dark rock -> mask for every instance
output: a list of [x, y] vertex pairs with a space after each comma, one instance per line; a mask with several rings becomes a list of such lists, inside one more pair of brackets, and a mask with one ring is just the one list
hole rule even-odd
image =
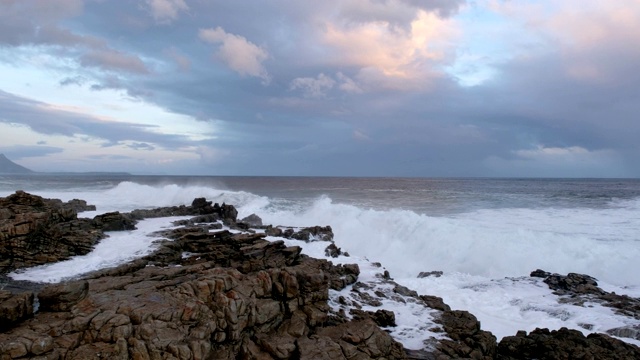
[[262, 220], [259, 216], [255, 214], [252, 214], [242, 219], [241, 222], [248, 224], [253, 227], [263, 226], [263, 224]]
[[269, 226], [267, 226], [265, 230], [265, 234], [268, 236], [279, 237], [283, 237], [283, 230], [277, 227]]
[[545, 278], [544, 282], [553, 290], [557, 293], [562, 295], [571, 293], [576, 294], [595, 294], [599, 295], [604, 294], [603, 290], [599, 288], [595, 278], [587, 275], [572, 273], [565, 276], [557, 274], [552, 274]]
[[132, 219], [129, 215], [118, 212], [111, 212], [99, 215], [94, 217], [93, 222], [95, 227], [104, 231], [118, 231], [135, 230], [136, 221]]
[[395, 320], [395, 313], [392, 311], [381, 309], [372, 314], [372, 318], [376, 324], [382, 327], [393, 327], [397, 326]]
[[449, 311], [451, 310], [450, 306], [445, 303], [444, 302], [442, 298], [436, 296], [426, 295], [419, 295], [420, 299], [429, 307], [435, 309], [443, 311]]
[[420, 272], [417, 277], [419, 278], [432, 277], [440, 277], [443, 275], [443, 271], [431, 271], [427, 272]]
[[640, 348], [602, 334], [591, 334], [586, 337], [579, 331], [562, 328], [556, 331], [550, 331], [546, 329], [536, 329], [528, 335], [523, 332], [517, 335], [503, 338], [499, 344], [498, 349], [497, 359], [509, 360], [522, 359], [538, 359], [542, 360], [561, 359], [640, 359]]
[[496, 337], [489, 332], [481, 330], [480, 325], [475, 316], [465, 311], [444, 311], [438, 321], [442, 324], [446, 333], [453, 340], [442, 340], [437, 346], [437, 350], [443, 354], [451, 358], [494, 359], [497, 351]]
[[536, 277], [545, 278], [551, 275], [552, 275], [552, 273], [544, 271], [540, 269], [538, 269], [530, 273], [531, 278], [532, 277]]
[[93, 227], [90, 219], [77, 219], [77, 212], [71, 207], [66, 205], [59, 200], [45, 199], [39, 196], [29, 194], [22, 191], [17, 192], [5, 198], [0, 198], [0, 274], [9, 272], [16, 269], [49, 263], [64, 260], [75, 255], [83, 255], [89, 252], [98, 241], [104, 237], [103, 233]]
[[327, 257], [331, 257], [336, 258], [342, 254], [342, 253], [341, 249], [337, 247], [334, 243], [332, 243], [326, 247], [325, 250], [325, 254]]
[[298, 240], [309, 241], [332, 241], [334, 236], [331, 226], [320, 227], [322, 226], [315, 226], [311, 227], [304, 228], [292, 234], [291, 237]]
[[95, 211], [97, 206], [93, 205], [88, 205], [86, 201], [84, 200], [77, 199], [73, 199], [63, 204], [64, 207], [70, 208], [77, 213], [88, 211]]
[[34, 294], [31, 292], [24, 292], [16, 294], [12, 294], [10, 291], [0, 290], [0, 331], [4, 331], [18, 323], [32, 316], [34, 311]]

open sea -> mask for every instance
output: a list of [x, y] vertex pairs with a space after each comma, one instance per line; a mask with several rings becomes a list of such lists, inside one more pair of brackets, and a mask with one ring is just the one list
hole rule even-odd
[[[260, 216], [265, 224], [297, 226], [329, 225], [334, 229], [336, 245], [356, 257], [382, 263], [396, 281], [421, 293], [440, 296], [453, 308], [469, 310], [481, 320], [484, 329], [492, 331], [500, 338], [521, 329], [530, 331], [537, 327], [557, 328], [564, 326], [576, 328], [585, 323], [597, 323], [592, 332], [620, 325], [638, 325], [615, 317], [605, 309], [559, 305], [545, 284], [527, 276], [536, 269], [564, 274], [571, 272], [588, 274], [596, 278], [603, 289], [640, 297], [640, 179], [516, 179], [271, 177], [116, 176], [102, 175], [40, 175], [0, 176], [0, 196], [6, 196], [19, 189], [48, 198], [67, 200], [79, 198], [97, 206], [96, 212], [78, 214], [82, 217], [92, 217], [99, 213], [165, 206], [187, 204], [197, 197], [205, 197], [211, 201], [236, 205], [240, 219], [253, 213]], [[112, 233], [113, 242], [103, 241], [93, 254], [59, 269], [44, 267], [15, 274], [15, 278], [42, 281], [58, 281], [99, 267], [110, 266], [147, 253], [154, 244], [142, 234], [167, 225], [160, 220], [141, 222], [139, 232]], [[417, 279], [419, 271], [444, 271], [444, 276]]]

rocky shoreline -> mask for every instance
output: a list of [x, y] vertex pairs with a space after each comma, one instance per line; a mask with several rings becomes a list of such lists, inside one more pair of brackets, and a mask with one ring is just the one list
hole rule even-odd
[[[583, 335], [580, 331], [563, 328], [559, 330], [538, 329], [529, 333], [519, 332], [498, 342], [493, 334], [482, 329], [478, 320], [470, 312], [453, 310], [438, 297], [420, 294], [396, 283], [381, 266], [372, 279], [363, 279], [359, 265], [349, 263], [349, 259], [334, 243], [330, 226], [299, 228], [264, 225], [256, 214], [239, 221], [234, 206], [213, 204], [204, 198], [195, 199], [191, 205], [99, 215], [91, 219], [78, 218], [77, 212], [94, 209], [81, 200], [66, 202], [46, 199], [20, 191], [0, 200], [0, 274], [27, 267], [59, 261], [87, 253], [105, 236], [104, 231], [134, 230], [137, 221], [147, 218], [175, 216], [190, 217], [175, 223], [176, 227], [155, 234], [161, 241], [153, 253], [123, 265], [86, 274], [79, 279], [56, 284], [42, 284], [16, 281], [4, 275], [0, 283], [0, 359], [450, 359], [461, 358], [484, 359], [635, 359], [640, 358], [640, 348], [610, 336], [640, 339], [640, 330], [632, 327], [613, 329], [607, 334]], [[541, 277], [566, 302], [579, 306], [587, 302], [597, 302], [629, 317], [640, 319], [640, 300], [599, 289], [594, 278], [578, 274], [559, 275], [536, 270], [530, 276]], [[388, 304], [415, 308], [429, 314], [429, 318], [415, 319], [417, 328], [434, 335], [426, 340], [422, 349], [406, 349], [393, 337], [397, 314], [385, 308]], [[301, 246], [310, 241], [326, 243], [326, 255], [336, 261], [312, 258], [303, 254]], [[436, 272], [422, 276], [439, 276]]]

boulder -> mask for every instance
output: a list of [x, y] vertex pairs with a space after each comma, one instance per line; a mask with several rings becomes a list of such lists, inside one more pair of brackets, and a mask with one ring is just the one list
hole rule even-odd
[[4, 331], [18, 323], [32, 316], [34, 311], [34, 294], [31, 292], [25, 292], [13, 294], [9, 291], [4, 290], [0, 290], [0, 331]]
[[77, 218], [77, 213], [73, 206], [67, 205], [59, 200], [47, 199], [21, 191], [4, 198], [0, 198], [0, 274], [6, 273], [16, 269], [64, 260], [75, 255], [83, 255], [89, 252], [98, 241], [104, 237], [103, 233], [92, 226], [91, 220]]
[[505, 360], [530, 359], [550, 360], [555, 359], [640, 359], [640, 348], [626, 343], [603, 334], [591, 334], [585, 337], [580, 331], [563, 328], [557, 330], [537, 329], [528, 334], [522, 330], [517, 335], [503, 338], [498, 346], [497, 359]]
[[334, 236], [331, 226], [323, 226], [325, 227], [317, 226], [312, 227], [307, 227], [299, 230], [293, 233], [290, 237], [294, 239], [306, 241], [332, 241]]

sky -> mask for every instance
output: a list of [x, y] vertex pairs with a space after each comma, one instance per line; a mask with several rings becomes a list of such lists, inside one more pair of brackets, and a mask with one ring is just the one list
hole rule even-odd
[[0, 0], [0, 152], [19, 164], [36, 171], [124, 171], [136, 174], [314, 176], [535, 177], [640, 177], [640, 0], [323, 0]]

